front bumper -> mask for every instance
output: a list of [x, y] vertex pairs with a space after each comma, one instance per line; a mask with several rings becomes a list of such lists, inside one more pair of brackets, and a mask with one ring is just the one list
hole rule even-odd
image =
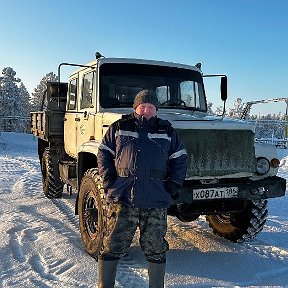
[[173, 201], [173, 204], [177, 204], [197, 202], [214, 201], [222, 201], [230, 200], [232, 199], [214, 199], [212, 200], [208, 199], [196, 200], [198, 201], [193, 200], [193, 189], [210, 189], [220, 187], [238, 187], [238, 194], [237, 198], [233, 198], [232, 200], [255, 200], [273, 198], [277, 197], [281, 197], [285, 195], [286, 187], [286, 179], [276, 176], [275, 176], [255, 181], [248, 180], [244, 183], [236, 180], [235, 178], [235, 182], [230, 181], [229, 183], [209, 184], [204, 184], [194, 183], [191, 181], [185, 181], [180, 196], [177, 200]]

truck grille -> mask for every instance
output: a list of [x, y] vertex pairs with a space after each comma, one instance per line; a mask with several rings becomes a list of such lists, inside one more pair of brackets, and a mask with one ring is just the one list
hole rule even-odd
[[209, 130], [177, 129], [177, 133], [184, 144], [188, 155], [188, 167], [186, 177], [190, 177], [221, 176], [244, 172], [255, 172], [256, 168], [256, 164], [254, 144], [254, 133], [249, 130]]

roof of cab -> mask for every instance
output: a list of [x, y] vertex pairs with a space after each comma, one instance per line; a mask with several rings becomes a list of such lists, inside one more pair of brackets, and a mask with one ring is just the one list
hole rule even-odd
[[201, 73], [200, 69], [194, 66], [190, 65], [183, 64], [171, 62], [162, 61], [150, 60], [141, 59], [125, 58], [100, 58], [100, 59], [91, 61], [85, 65], [90, 67], [88, 67], [82, 67], [73, 72], [71, 75], [72, 76], [79, 72], [88, 69], [86, 68], [92, 67], [98, 64], [100, 66], [105, 63], [120, 63], [137, 64], [154, 65], [159, 66], [163, 66], [179, 68], [193, 70]]

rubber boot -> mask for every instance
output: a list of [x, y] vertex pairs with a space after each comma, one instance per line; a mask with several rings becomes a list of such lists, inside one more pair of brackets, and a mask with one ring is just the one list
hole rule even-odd
[[115, 281], [117, 269], [118, 264], [119, 260], [111, 260], [113, 261], [101, 260], [99, 258], [98, 263], [98, 288], [114, 288]]
[[149, 282], [149, 288], [164, 288], [164, 279], [165, 273], [166, 263], [160, 263], [162, 264], [156, 263], [148, 262], [148, 266]]

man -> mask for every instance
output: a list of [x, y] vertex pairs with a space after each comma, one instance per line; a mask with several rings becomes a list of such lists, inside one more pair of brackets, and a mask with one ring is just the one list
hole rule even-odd
[[148, 90], [143, 90], [136, 95], [133, 106], [134, 113], [124, 116], [110, 126], [101, 143], [98, 154], [98, 165], [99, 173], [102, 177], [104, 189], [107, 193], [107, 200], [109, 204], [108, 215], [108, 232], [104, 238], [98, 261], [98, 268], [99, 272], [98, 283], [98, 288], [107, 288], [114, 287], [116, 272], [119, 259], [125, 254], [131, 244], [137, 227], [140, 231], [140, 245], [148, 263], [149, 287], [159, 288], [164, 287], [164, 280], [166, 260], [166, 252], [169, 248], [165, 236], [167, 229], [167, 209], [170, 205], [171, 197], [176, 198], [184, 180], [186, 171], [187, 154], [174, 129], [168, 121], [157, 118], [158, 102], [156, 94]]

